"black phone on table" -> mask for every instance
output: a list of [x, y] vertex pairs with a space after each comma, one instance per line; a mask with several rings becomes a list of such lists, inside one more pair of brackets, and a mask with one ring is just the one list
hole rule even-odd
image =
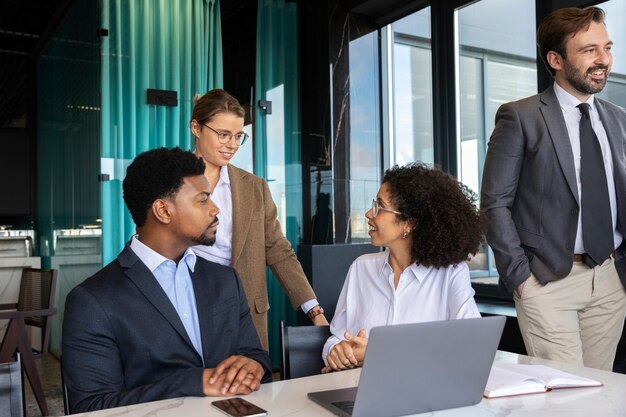
[[250, 417], [265, 416], [267, 415], [267, 411], [248, 401], [239, 397], [235, 397], [223, 400], [218, 400], [211, 402], [212, 405], [228, 415], [234, 417]]

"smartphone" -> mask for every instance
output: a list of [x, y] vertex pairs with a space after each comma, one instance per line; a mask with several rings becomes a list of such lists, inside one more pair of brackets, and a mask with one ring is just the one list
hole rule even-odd
[[267, 415], [267, 411], [244, 399], [239, 397], [235, 397], [229, 399], [213, 401], [212, 405], [228, 415], [234, 417], [248, 417], [265, 416]]

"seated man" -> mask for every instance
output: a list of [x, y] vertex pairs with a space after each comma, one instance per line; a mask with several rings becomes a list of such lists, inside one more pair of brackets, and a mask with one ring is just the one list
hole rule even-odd
[[63, 369], [72, 412], [81, 412], [176, 397], [247, 394], [259, 388], [260, 383], [272, 380], [269, 354], [263, 350], [252, 322], [242, 285], [235, 270], [197, 257], [189, 247], [199, 244], [208, 245], [214, 244], [219, 210], [210, 200], [210, 186], [204, 175], [204, 162], [189, 152], [162, 148], [140, 154], [129, 166], [123, 183], [124, 199], [139, 232], [113, 262], [72, 290], [67, 298], [63, 328]]

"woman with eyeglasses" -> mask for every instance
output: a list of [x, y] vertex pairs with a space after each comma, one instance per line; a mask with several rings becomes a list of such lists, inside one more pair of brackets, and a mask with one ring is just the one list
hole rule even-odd
[[476, 198], [466, 187], [439, 169], [416, 163], [403, 167], [396, 166], [386, 171], [377, 195], [366, 214], [371, 244], [387, 248], [384, 252], [362, 255], [353, 262], [344, 283], [330, 329], [332, 334], [323, 348], [323, 357], [326, 364], [323, 373], [353, 368], [362, 365], [370, 329], [375, 326], [479, 317], [466, 260], [478, 251], [485, 223], [474, 203]]
[[205, 161], [205, 176], [209, 181], [212, 191], [211, 199], [220, 210], [216, 242], [213, 246], [194, 246], [196, 254], [206, 259], [235, 268], [240, 276], [249, 305], [252, 318], [264, 348], [268, 349], [267, 312], [270, 308], [266, 283], [266, 265], [270, 267], [295, 308], [301, 307], [316, 325], [328, 325], [322, 309], [318, 304], [315, 295], [289, 242], [282, 233], [277, 217], [277, 210], [265, 180], [230, 164], [239, 147], [246, 143], [248, 136], [243, 130], [245, 111], [238, 101], [224, 90], [216, 89], [195, 98], [190, 125], [195, 141], [195, 154]]

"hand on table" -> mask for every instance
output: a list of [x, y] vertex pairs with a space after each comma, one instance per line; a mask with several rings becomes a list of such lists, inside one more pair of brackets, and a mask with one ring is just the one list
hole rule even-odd
[[234, 394], [246, 394], [259, 389], [261, 379], [265, 372], [262, 366], [254, 360], [241, 355], [233, 355], [222, 361], [213, 369], [205, 369], [203, 376], [204, 395], [219, 396]]
[[365, 336], [366, 334], [365, 329], [361, 329], [357, 335], [355, 336], [348, 332], [344, 334], [346, 340], [340, 342], [334, 346], [326, 358], [328, 365], [322, 369], [322, 373], [326, 373], [340, 370], [351, 369], [362, 364], [364, 358], [368, 340]]

